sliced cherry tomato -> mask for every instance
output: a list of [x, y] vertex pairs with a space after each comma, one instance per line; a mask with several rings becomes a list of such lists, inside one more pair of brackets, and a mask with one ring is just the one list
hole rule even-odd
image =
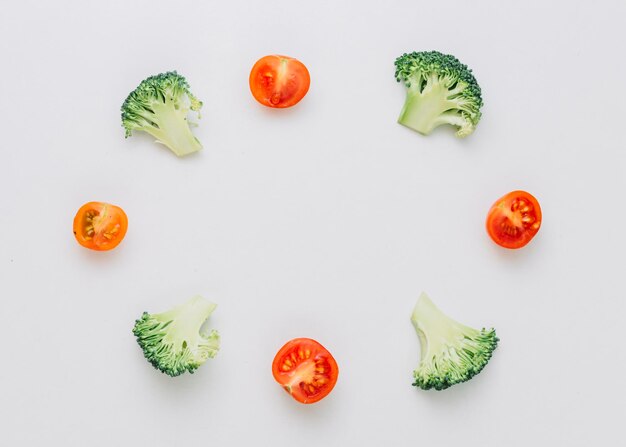
[[128, 227], [128, 222], [126, 214], [120, 207], [106, 203], [100, 202], [89, 202], [82, 206], [78, 211], [73, 222], [73, 231], [76, 238], [80, 245], [87, 248], [99, 251], [104, 251], [113, 249], [121, 242], [125, 235]]
[[278, 55], [269, 55], [258, 60], [252, 68], [249, 79], [250, 89], [255, 99], [262, 104], [269, 107], [280, 108], [290, 107], [298, 103], [307, 93], [310, 85], [310, 75], [305, 65], [296, 59], [290, 57]]
[[495, 243], [505, 248], [514, 249], [520, 248], [528, 244], [539, 230], [542, 220], [541, 210], [538, 202], [530, 193], [523, 191], [514, 191], [507, 194], [496, 201], [491, 208], [487, 216], [486, 227], [489, 235]]
[[338, 367], [336, 361], [326, 348], [316, 341], [308, 338], [297, 338], [290, 341], [279, 350], [274, 359], [272, 366], [273, 377], [297, 401], [306, 404], [317, 402], [329, 394], [335, 385], [338, 377]]

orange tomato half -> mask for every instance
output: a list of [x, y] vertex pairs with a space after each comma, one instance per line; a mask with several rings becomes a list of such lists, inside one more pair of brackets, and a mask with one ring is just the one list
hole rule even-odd
[[77, 241], [82, 246], [93, 250], [102, 251], [110, 250], [116, 247], [123, 239], [126, 233], [128, 225], [128, 220], [126, 214], [120, 207], [106, 203], [100, 202], [89, 202], [82, 206], [78, 211], [73, 222], [73, 231]]

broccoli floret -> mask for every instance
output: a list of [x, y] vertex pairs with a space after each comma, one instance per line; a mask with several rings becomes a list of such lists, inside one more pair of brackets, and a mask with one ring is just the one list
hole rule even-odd
[[433, 303], [426, 294], [422, 293], [414, 309], [411, 319], [419, 337], [421, 346], [421, 358], [419, 366], [414, 372], [414, 385], [425, 390], [431, 389], [442, 390], [459, 383], [467, 381], [479, 373], [486, 365], [490, 359], [499, 341], [494, 329], [480, 331], [461, 324], [442, 313]]
[[398, 57], [395, 62], [396, 69], [395, 76], [398, 82], [403, 82], [407, 88], [407, 94], [403, 109], [398, 120], [399, 123], [425, 135], [429, 134], [437, 127], [443, 124], [448, 124], [459, 127], [456, 136], [464, 137], [473, 132], [481, 117], [480, 109], [482, 105], [481, 90], [470, 69], [453, 56], [434, 51], [427, 52], [415, 52]]
[[134, 129], [147, 132], [156, 138], [158, 142], [167, 146], [178, 156], [184, 156], [202, 149], [202, 145], [192, 133], [187, 118], [189, 111], [199, 112], [203, 104], [189, 91], [189, 85], [184, 77], [173, 71], [148, 77], [127, 97], [122, 106], [122, 124], [126, 131], [125, 136], [130, 137]]
[[199, 296], [195, 296], [183, 304], [163, 313], [157, 314], [151, 314], [144, 312], [141, 318], [136, 321], [133, 331], [146, 359], [157, 369], [166, 374], [173, 377], [187, 372], [192, 373], [208, 359], [215, 357], [219, 348], [219, 335], [214, 329], [209, 334], [200, 332], [201, 327], [217, 306]]

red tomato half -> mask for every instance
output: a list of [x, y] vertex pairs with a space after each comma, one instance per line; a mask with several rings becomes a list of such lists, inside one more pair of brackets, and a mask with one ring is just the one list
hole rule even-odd
[[250, 89], [255, 99], [262, 104], [269, 107], [280, 108], [291, 107], [300, 101], [307, 93], [310, 85], [310, 75], [304, 64], [294, 58], [278, 55], [269, 55], [258, 60], [252, 68], [249, 79]]
[[121, 242], [126, 233], [128, 225], [128, 220], [126, 214], [120, 207], [102, 202], [89, 202], [81, 207], [78, 211], [74, 219], [73, 226], [73, 231], [76, 238], [80, 245], [87, 248], [99, 251], [104, 251], [113, 249]]
[[520, 248], [528, 244], [539, 230], [542, 220], [541, 210], [538, 201], [530, 194], [524, 191], [514, 191], [507, 194], [496, 201], [491, 208], [487, 216], [486, 227], [489, 235], [495, 243], [505, 248], [514, 249]]
[[306, 404], [310, 404], [319, 401], [330, 393], [336, 383], [338, 375], [338, 366], [332, 355], [320, 344], [316, 341], [308, 338], [296, 338], [284, 345], [275, 356], [272, 366], [272, 372], [275, 379], [296, 401]]

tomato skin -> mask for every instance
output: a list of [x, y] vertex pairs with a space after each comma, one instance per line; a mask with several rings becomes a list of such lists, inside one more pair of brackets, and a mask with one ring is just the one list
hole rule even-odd
[[517, 249], [526, 245], [532, 240], [539, 230], [542, 222], [542, 215], [540, 206], [536, 198], [529, 193], [521, 190], [517, 190], [509, 193], [497, 200], [492, 206], [487, 216], [486, 227], [488, 234], [495, 243], [505, 248], [512, 249]]
[[335, 360], [328, 350], [315, 340], [308, 338], [296, 338], [286, 343], [278, 352], [273, 360], [272, 371], [275, 380], [297, 401], [304, 404], [311, 404], [317, 402], [327, 396], [332, 390], [337, 382], [338, 372], [338, 367]]
[[81, 246], [98, 251], [106, 251], [114, 248], [124, 239], [128, 226], [128, 220], [126, 214], [120, 207], [102, 202], [88, 202], [79, 209], [74, 218], [73, 225], [73, 231], [76, 239]]
[[249, 81], [251, 93], [258, 102], [266, 106], [274, 108], [287, 108], [296, 104], [307, 94], [310, 84], [310, 75], [305, 65], [296, 59], [287, 56], [277, 55], [269, 55], [261, 58], [255, 63], [250, 72]]

